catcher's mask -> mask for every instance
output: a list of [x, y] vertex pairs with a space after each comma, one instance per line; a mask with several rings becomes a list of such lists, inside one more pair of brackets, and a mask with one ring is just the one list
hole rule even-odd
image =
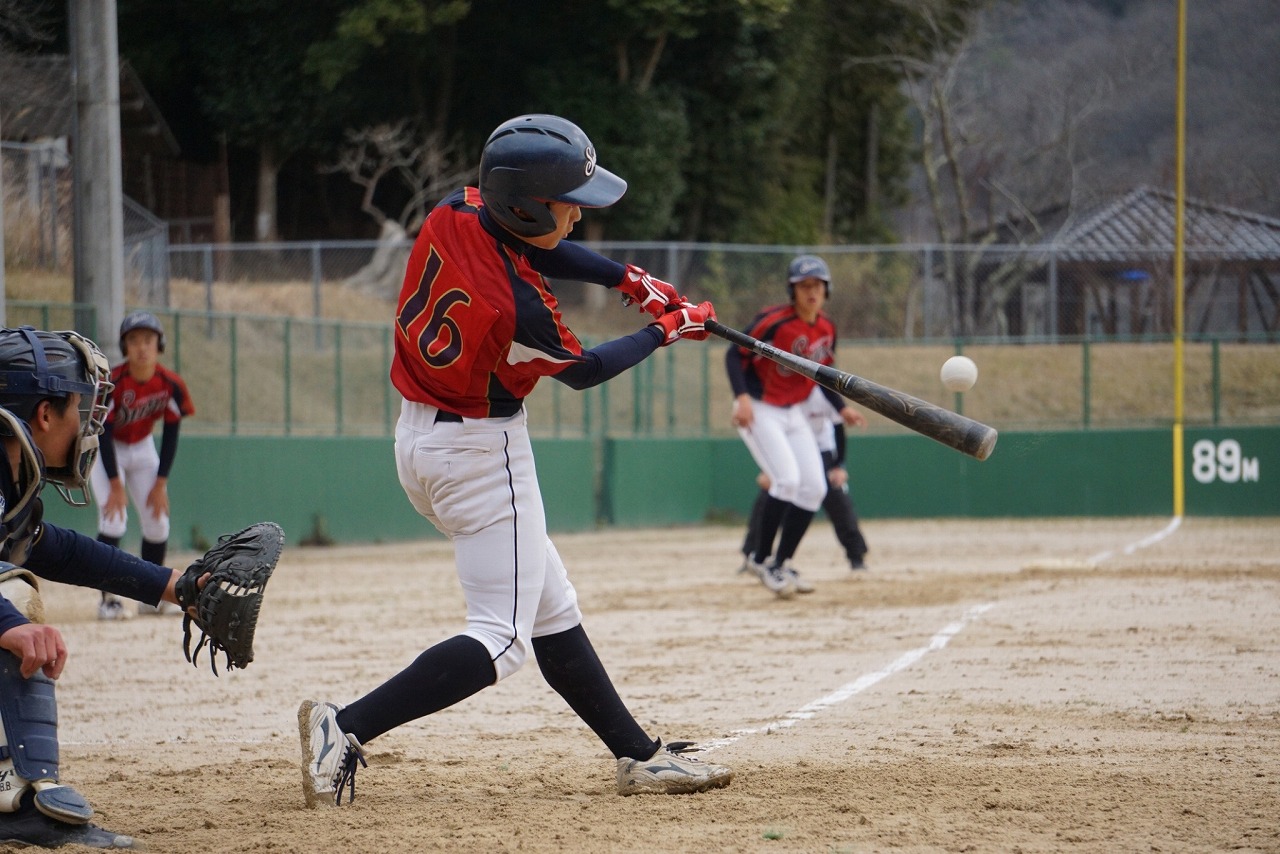
[[[64, 400], [79, 393], [80, 428], [69, 451], [65, 465], [45, 468], [44, 479], [52, 483], [66, 502], [76, 507], [88, 504], [87, 481], [99, 449], [99, 436], [103, 431], [109, 395], [113, 387], [109, 379], [109, 362], [94, 342], [74, 331], [47, 332], [24, 326], [17, 329], [0, 329], [0, 406], [24, 422], [30, 422], [40, 401], [51, 399]], [[31, 440], [28, 429], [14, 430], [10, 418], [0, 421], [0, 431], [29, 444]], [[37, 448], [32, 451], [43, 464], [43, 457]]]

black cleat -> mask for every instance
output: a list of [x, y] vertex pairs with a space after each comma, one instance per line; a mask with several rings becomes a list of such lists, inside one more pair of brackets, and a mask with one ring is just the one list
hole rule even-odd
[[0, 844], [10, 843], [47, 848], [55, 848], [72, 844], [101, 849], [141, 849], [140, 844], [132, 837], [112, 832], [90, 823], [70, 824], [53, 819], [40, 812], [35, 806], [31, 794], [23, 795], [19, 809], [12, 813], [0, 813]]

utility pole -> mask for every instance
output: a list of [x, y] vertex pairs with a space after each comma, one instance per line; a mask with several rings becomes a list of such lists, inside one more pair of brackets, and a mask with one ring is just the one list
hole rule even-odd
[[76, 103], [72, 150], [74, 197], [73, 235], [74, 299], [78, 306], [92, 306], [92, 314], [80, 307], [76, 308], [76, 330], [102, 343], [119, 325], [124, 315], [123, 228], [119, 79], [116, 0], [68, 0], [72, 80]]
[[3, 155], [0, 151], [0, 327], [8, 327], [6, 310], [7, 298], [5, 275], [4, 199], [3, 164]]

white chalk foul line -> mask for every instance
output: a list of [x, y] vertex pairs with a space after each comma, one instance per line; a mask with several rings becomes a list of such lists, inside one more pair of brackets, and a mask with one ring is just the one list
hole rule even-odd
[[705, 752], [734, 743], [744, 736], [787, 728], [814, 717], [820, 711], [840, 703], [876, 684], [889, 676], [913, 665], [929, 652], [942, 649], [971, 621], [992, 607], [995, 603], [985, 603], [968, 608], [961, 619], [947, 625], [933, 636], [927, 645], [905, 653], [882, 669], [865, 674], [827, 695], [815, 700], [760, 727], [734, 730], [731, 735], [722, 738], [699, 743], [701, 750]]
[[[1163, 530], [1123, 547], [1119, 552], [1124, 555], [1128, 555], [1140, 549], [1148, 547], [1164, 539], [1178, 529], [1182, 520], [1182, 516], [1175, 516]], [[1107, 550], [1090, 557], [1088, 563], [1095, 565], [1111, 558], [1117, 553], [1113, 550]]]

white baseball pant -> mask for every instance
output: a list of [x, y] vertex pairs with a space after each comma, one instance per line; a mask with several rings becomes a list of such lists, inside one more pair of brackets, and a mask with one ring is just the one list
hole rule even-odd
[[467, 625], [464, 634], [484, 644], [492, 657], [498, 681], [517, 672], [531, 652], [531, 638], [567, 631], [582, 621], [576, 594], [560, 557], [547, 535], [544, 509], [523, 410], [510, 418], [465, 419], [460, 423], [436, 420], [437, 408], [405, 400], [396, 430], [395, 452], [400, 483], [413, 507], [454, 543], [457, 574], [467, 603]]
[[770, 479], [769, 495], [792, 504], [803, 510], [816, 511], [821, 505], [828, 486], [819, 450], [811, 426], [800, 406], [778, 407], [756, 400], [752, 400], [753, 424], [749, 427], [739, 427], [739, 433], [758, 466]]
[[[155, 543], [164, 543], [169, 539], [170, 519], [168, 513], [154, 514], [147, 506], [147, 499], [158, 478], [159, 458], [154, 438], [150, 436], [130, 444], [114, 442], [117, 471], [138, 514], [142, 539]], [[116, 516], [108, 517], [104, 515], [104, 507], [110, 492], [110, 483], [99, 453], [91, 471], [90, 482], [98, 510], [98, 532], [114, 538], [123, 538], [127, 529], [127, 511]]]
[[835, 423], [844, 423], [839, 414], [832, 406], [820, 386], [815, 385], [809, 397], [798, 405], [804, 413], [816, 438], [818, 448], [822, 452], [836, 452]]

